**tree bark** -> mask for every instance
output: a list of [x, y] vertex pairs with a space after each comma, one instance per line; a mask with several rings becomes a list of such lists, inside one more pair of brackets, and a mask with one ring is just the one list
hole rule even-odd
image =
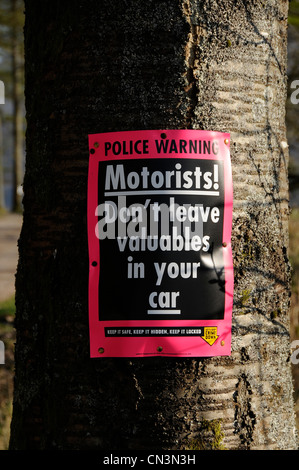
[[[205, 0], [128, 1], [84, 0], [70, 1], [44, 0], [42, 10], [38, 2], [26, 1], [25, 49], [26, 69], [27, 157], [24, 185], [24, 221], [19, 243], [19, 260], [16, 284], [16, 364], [14, 406], [10, 449], [233, 449], [297, 449], [290, 363], [289, 325], [290, 271], [288, 261], [288, 155], [285, 130], [287, 1]], [[229, 357], [200, 358], [90, 359], [88, 323], [88, 255], [86, 217], [88, 158], [88, 134], [111, 131], [167, 128], [172, 129], [190, 128], [230, 132], [234, 188], [233, 246], [235, 277], [232, 353]]]

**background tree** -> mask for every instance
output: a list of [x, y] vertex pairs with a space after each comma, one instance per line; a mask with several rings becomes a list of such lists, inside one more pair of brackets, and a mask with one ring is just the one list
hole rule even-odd
[[[288, 196], [287, 174], [288, 158], [285, 130], [287, 1], [205, 0], [128, 1], [84, 0], [71, 1], [44, 0], [42, 10], [39, 2], [26, 1], [25, 49], [26, 65], [27, 159], [24, 186], [24, 222], [19, 243], [20, 257], [16, 282], [17, 328], [15, 392], [10, 449], [223, 449], [297, 449], [293, 403], [289, 335]], [[166, 128], [182, 129], [189, 128], [231, 132], [231, 154], [234, 183], [233, 242], [235, 277], [232, 356], [223, 358], [89, 359], [88, 310], [88, 255], [86, 221], [86, 202], [88, 159], [88, 134], [111, 131]]]

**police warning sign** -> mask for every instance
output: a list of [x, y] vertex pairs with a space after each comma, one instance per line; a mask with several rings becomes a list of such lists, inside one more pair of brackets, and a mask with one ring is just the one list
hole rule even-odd
[[233, 274], [231, 244], [232, 209], [233, 197], [229, 147], [230, 135], [224, 133], [192, 130], [152, 130], [95, 134], [89, 136], [88, 229], [90, 271], [89, 280], [89, 316], [91, 357], [112, 357], [169, 356], [196, 357], [229, 355], [231, 346], [231, 321], [233, 297]]

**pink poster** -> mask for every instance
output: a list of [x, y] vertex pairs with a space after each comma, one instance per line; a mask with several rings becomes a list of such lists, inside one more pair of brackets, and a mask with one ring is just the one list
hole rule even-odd
[[231, 354], [231, 325], [233, 298], [233, 269], [231, 243], [233, 192], [229, 146], [230, 134], [196, 130], [150, 130], [146, 131], [125, 131], [89, 135], [88, 217], [89, 269], [89, 320], [91, 357], [140, 357], [157, 356], [190, 357], [227, 356]]

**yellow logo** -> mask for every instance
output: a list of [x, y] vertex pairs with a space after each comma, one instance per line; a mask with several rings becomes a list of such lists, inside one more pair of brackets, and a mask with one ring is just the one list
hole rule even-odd
[[204, 334], [202, 337], [209, 345], [213, 345], [214, 343], [218, 338], [217, 331], [217, 327], [204, 327]]

